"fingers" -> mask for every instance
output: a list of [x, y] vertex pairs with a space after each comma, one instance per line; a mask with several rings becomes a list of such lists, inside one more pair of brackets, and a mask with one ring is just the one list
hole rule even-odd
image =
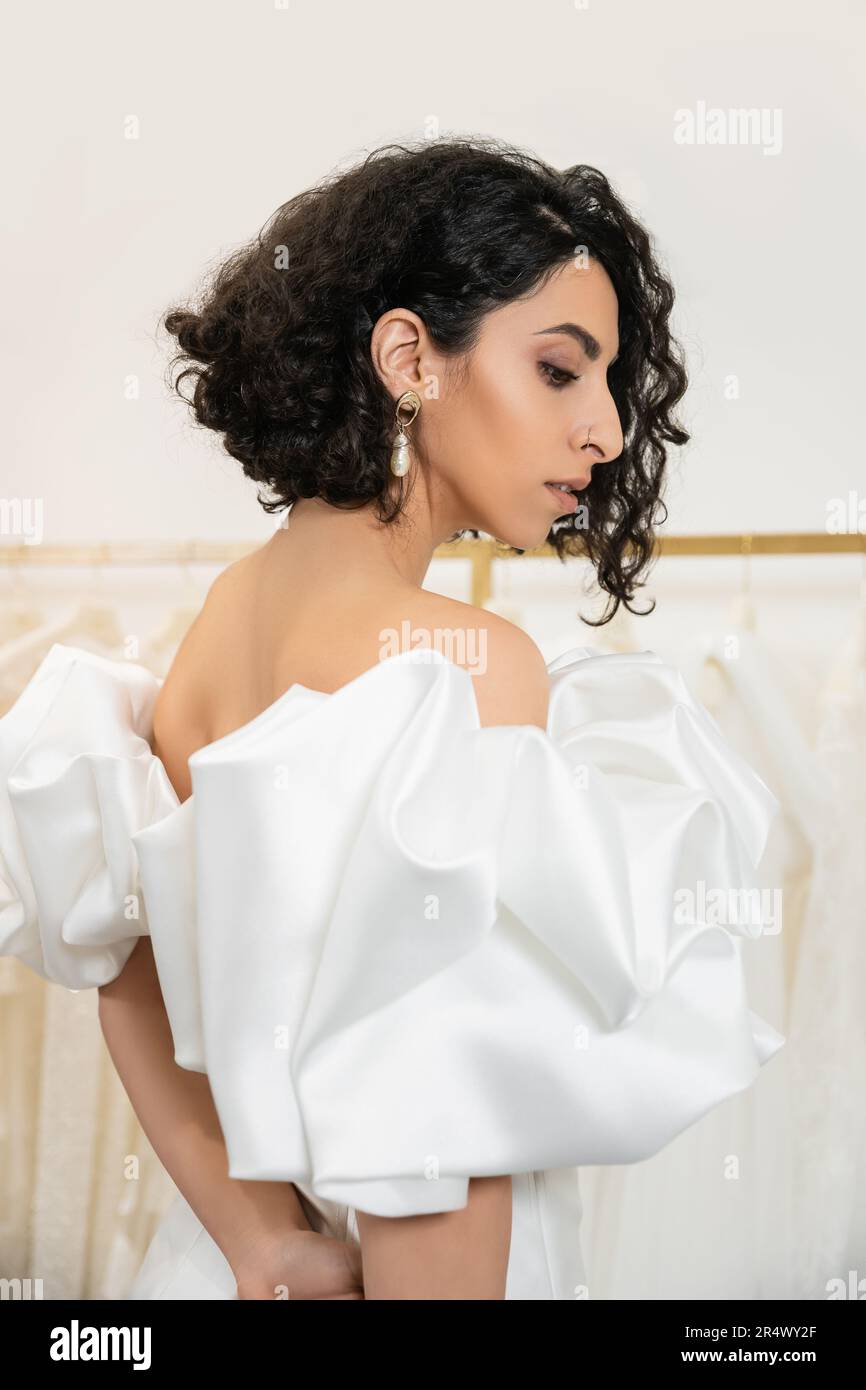
[[314, 1299], [358, 1298], [363, 1296], [363, 1271], [359, 1246], [351, 1242], [341, 1241], [335, 1238], [320, 1235], [315, 1237], [316, 1243], [308, 1253], [304, 1268], [309, 1294]]
[[238, 1297], [244, 1299], [271, 1299], [281, 1290], [292, 1300], [309, 1301], [344, 1299], [364, 1299], [363, 1270], [359, 1247], [355, 1244], [309, 1231], [293, 1230], [287, 1240], [277, 1240], [273, 1248], [256, 1252], [256, 1258], [249, 1260], [237, 1280]]
[[342, 1241], [347, 1268], [351, 1282], [359, 1287], [363, 1288], [363, 1272], [362, 1253], [360, 1245], [356, 1242]]

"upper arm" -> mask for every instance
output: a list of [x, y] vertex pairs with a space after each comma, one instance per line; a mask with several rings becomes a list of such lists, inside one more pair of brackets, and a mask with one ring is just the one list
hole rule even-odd
[[122, 1006], [134, 999], [139, 1000], [144, 999], [162, 1004], [162, 994], [150, 937], [145, 934], [137, 941], [124, 966], [116, 977], [98, 990], [100, 1016], [116, 1011], [116, 1003], [110, 1003], [103, 1009], [104, 1001], [116, 1001]]
[[511, 1175], [469, 1178], [466, 1206], [452, 1211], [403, 1217], [384, 1217], [355, 1210], [362, 1254], [364, 1290], [366, 1300], [505, 1300], [512, 1234], [513, 1195]]

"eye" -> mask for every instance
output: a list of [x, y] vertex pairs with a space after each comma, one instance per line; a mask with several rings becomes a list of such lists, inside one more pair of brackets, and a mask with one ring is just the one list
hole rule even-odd
[[557, 367], [553, 364], [545, 362], [539, 362], [539, 368], [544, 378], [551, 387], [558, 390], [562, 389], [571, 381], [576, 381], [580, 379], [578, 376]]

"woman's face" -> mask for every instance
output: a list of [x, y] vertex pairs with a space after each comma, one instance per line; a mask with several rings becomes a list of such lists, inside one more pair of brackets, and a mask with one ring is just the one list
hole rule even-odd
[[[479, 342], [461, 373], [434, 348], [420, 319], [407, 315], [421, 326], [414, 347], [395, 330], [390, 368], [403, 366], [389, 379], [393, 391], [416, 390], [423, 405], [408, 434], [424, 460], [429, 504], [437, 537], [445, 538], [460, 529], [478, 529], [522, 550], [543, 543], [554, 521], [575, 508], [575, 498], [559, 495], [546, 484], [566, 481], [579, 491], [589, 483], [592, 468], [616, 459], [624, 448], [621, 426], [606, 376], [618, 352], [618, 303], [610, 278], [600, 263], [590, 260], [583, 269], [569, 261], [533, 296], [492, 311], [483, 322]], [[405, 316], [399, 321], [404, 331], [409, 325]]]

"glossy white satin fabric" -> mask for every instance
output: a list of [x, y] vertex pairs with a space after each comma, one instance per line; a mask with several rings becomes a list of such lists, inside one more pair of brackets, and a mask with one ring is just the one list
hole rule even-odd
[[[327, 1228], [355, 1235], [355, 1209], [393, 1217], [465, 1206], [471, 1175], [518, 1174], [508, 1297], [574, 1297], [580, 1284], [578, 1164], [631, 1163], [653, 1154], [712, 1107], [748, 1086], [785, 1039], [747, 1006], [740, 934], [760, 935], [761, 926], [711, 920], [713, 894], [748, 890], [779, 804], [672, 668], [651, 652], [613, 655], [576, 647], [550, 664], [549, 726], [481, 727], [471, 676], [429, 648], [391, 656], [330, 695], [295, 684], [260, 715], [190, 758], [193, 795], [181, 805], [150, 743], [158, 680], [144, 668], [56, 643], [0, 727], [0, 950], [73, 989], [101, 985], [117, 976], [140, 934], [150, 934], [180, 1066], [208, 1074], [235, 1178], [290, 1180], [314, 1203]], [[143, 1298], [184, 1283], [182, 1263], [172, 1267], [167, 1233]], [[195, 1219], [181, 1200], [169, 1216], [175, 1224]]]

